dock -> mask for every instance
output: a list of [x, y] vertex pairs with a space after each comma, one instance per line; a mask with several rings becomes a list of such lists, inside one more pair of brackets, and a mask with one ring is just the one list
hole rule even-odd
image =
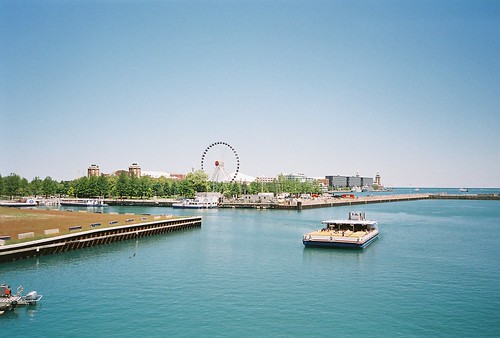
[[178, 199], [104, 199], [105, 203], [110, 206], [138, 206], [159, 207], [172, 207], [172, 204], [178, 202]]
[[287, 200], [283, 202], [248, 203], [242, 202], [224, 202], [219, 204], [219, 208], [245, 208], [264, 209], [287, 210], [299, 210], [319, 208], [344, 206], [375, 203], [396, 202], [429, 199], [430, 194], [409, 194], [405, 195], [390, 195], [368, 196], [349, 198], [327, 198], [305, 199], [299, 199]]
[[433, 194], [428, 197], [431, 199], [442, 199], [463, 200], [500, 200], [500, 195], [498, 194], [458, 194], [460, 195], [454, 194]]
[[62, 252], [120, 241], [161, 234], [188, 229], [201, 227], [202, 217], [188, 217], [165, 219], [127, 225], [107, 227], [101, 225], [94, 229], [58, 236], [42, 239], [7, 245], [0, 246], [0, 263]]

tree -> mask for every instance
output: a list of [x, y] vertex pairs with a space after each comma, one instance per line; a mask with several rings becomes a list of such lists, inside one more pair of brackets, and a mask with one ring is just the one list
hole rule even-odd
[[43, 180], [42, 185], [42, 194], [45, 196], [52, 196], [56, 194], [57, 188], [57, 182], [53, 180], [50, 176], [48, 176]]
[[89, 192], [89, 179], [86, 177], [81, 177], [75, 181], [74, 188], [76, 197], [89, 197], [90, 193]]
[[21, 177], [13, 173], [8, 176], [4, 178], [4, 191], [5, 195], [12, 197], [14, 196], [18, 196], [20, 195], [21, 185]]
[[208, 175], [202, 170], [196, 170], [198, 171], [188, 173], [184, 181], [189, 181], [189, 183], [193, 190], [197, 192], [206, 192], [208, 191], [210, 186], [208, 180]]
[[110, 193], [110, 186], [109, 181], [107, 177], [103, 175], [102, 175], [98, 177], [97, 182], [97, 187], [99, 195], [97, 196], [108, 197], [109, 197]]
[[253, 181], [255, 182], [251, 182], [248, 187], [248, 194], [254, 194], [252, 195], [258, 194], [259, 191], [260, 193], [261, 185], [261, 184], [257, 182]]
[[188, 198], [192, 198], [195, 196], [195, 192], [194, 187], [192, 180], [185, 179], [181, 181], [180, 182], [178, 188], [179, 188], [181, 196]]
[[125, 172], [121, 172], [116, 182], [115, 189], [115, 194], [119, 196], [121, 198], [128, 195], [129, 189], [128, 184], [129, 186], [129, 177]]
[[35, 196], [38, 196], [43, 194], [43, 182], [37, 175], [29, 184], [29, 189], [31, 194]]
[[135, 197], [140, 197], [141, 195], [139, 180], [135, 175], [132, 175], [129, 180], [128, 183], [128, 196]]
[[57, 194], [60, 195], [65, 195], [74, 196], [75, 192], [73, 184], [73, 181], [61, 181], [58, 185]]
[[164, 196], [165, 194], [164, 187], [164, 183], [166, 179], [163, 176], [153, 182], [152, 185], [152, 192], [154, 195], [155, 196]]
[[30, 195], [29, 187], [29, 183], [27, 179], [25, 178], [20, 178], [20, 184], [18, 192], [18, 196], [26, 196]]
[[153, 185], [151, 177], [147, 176], [141, 176], [138, 183], [139, 187], [139, 194], [142, 199], [145, 195], [145, 197], [149, 198], [153, 196]]

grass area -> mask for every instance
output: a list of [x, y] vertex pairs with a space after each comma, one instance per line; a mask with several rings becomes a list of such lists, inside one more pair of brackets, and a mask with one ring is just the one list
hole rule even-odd
[[[86, 210], [73, 211], [65, 210], [46, 210], [0, 207], [0, 236], [10, 236], [12, 240], [8, 240], [5, 244], [11, 244], [39, 239], [52, 237], [82, 231], [123, 225], [127, 225], [156, 220], [160, 219], [160, 216], [146, 215], [116, 214], [87, 212]], [[33, 232], [35, 236], [25, 239], [18, 239], [18, 234], [28, 233]], [[49, 235], [45, 234], [45, 230], [52, 230], [57, 228], [60, 232]], [[69, 227], [82, 226], [80, 230], [69, 231]], [[101, 223], [101, 226], [92, 228], [90, 224]], [[162, 219], [173, 216], [161, 216], [161, 220]]]

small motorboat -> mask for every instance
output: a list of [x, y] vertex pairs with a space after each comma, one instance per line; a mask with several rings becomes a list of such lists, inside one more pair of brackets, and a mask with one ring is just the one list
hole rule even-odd
[[43, 296], [38, 294], [35, 290], [23, 295], [24, 288], [20, 285], [17, 289], [16, 294], [12, 294], [10, 286], [4, 283], [0, 285], [0, 312], [9, 311], [13, 310], [19, 306], [29, 306], [36, 305], [40, 301]]

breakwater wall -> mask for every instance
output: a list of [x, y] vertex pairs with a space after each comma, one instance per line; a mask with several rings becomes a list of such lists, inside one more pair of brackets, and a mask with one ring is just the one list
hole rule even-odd
[[9, 245], [0, 246], [0, 263], [10, 261], [34, 257], [78, 249], [125, 240], [182, 230], [201, 227], [202, 217], [185, 217], [134, 224], [84, 231], [73, 234], [64, 235], [50, 238]]
[[219, 204], [219, 208], [246, 208], [265, 209], [288, 210], [301, 210], [319, 208], [342, 206], [365, 204], [376, 203], [395, 202], [428, 199], [430, 195], [426, 194], [410, 194], [406, 195], [391, 195], [369, 196], [353, 198], [332, 198], [304, 200], [296, 200], [279, 203], [275, 202], [254, 203], [238, 202], [224, 202]]
[[165, 207], [171, 207], [173, 203], [177, 202], [179, 200], [171, 199], [167, 199], [147, 200], [125, 199], [104, 199], [104, 203], [108, 204], [110, 206], [132, 206]]
[[444, 194], [434, 194], [429, 196], [430, 199], [446, 199], [467, 200], [499, 200], [500, 202], [500, 195], [496, 194], [469, 194], [471, 195], [465, 194], [458, 195]]

